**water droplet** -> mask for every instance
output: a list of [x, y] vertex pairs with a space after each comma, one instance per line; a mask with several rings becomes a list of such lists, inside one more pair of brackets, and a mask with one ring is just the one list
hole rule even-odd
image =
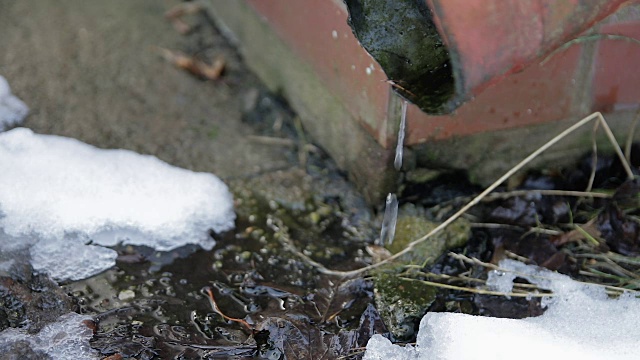
[[396, 195], [392, 193], [389, 193], [386, 199], [386, 204], [381, 229], [380, 243], [377, 245], [384, 246], [385, 244], [389, 245], [393, 242], [395, 235], [395, 230], [397, 221], [398, 207], [398, 201]]
[[333, 29], [332, 34], [333, 39], [337, 39], [338, 37], [338, 33], [335, 29], [334, 31]]

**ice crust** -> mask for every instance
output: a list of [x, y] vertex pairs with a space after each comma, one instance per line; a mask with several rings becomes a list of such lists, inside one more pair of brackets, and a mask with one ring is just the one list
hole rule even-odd
[[85, 326], [81, 321], [91, 319], [91, 317], [74, 313], [70, 313], [60, 317], [55, 323], [48, 324], [38, 333], [34, 335], [28, 334], [23, 330], [14, 328], [10, 328], [0, 332], [0, 348], [5, 350], [13, 344], [20, 341], [28, 343], [30, 348], [37, 352], [42, 352], [48, 355], [54, 360], [88, 360], [99, 359], [99, 354], [90, 347], [89, 341], [92, 336], [92, 330]]
[[0, 238], [0, 251], [21, 237], [37, 240], [31, 248], [34, 269], [47, 271], [54, 279], [82, 279], [111, 267], [116, 257], [115, 251], [104, 247], [119, 243], [150, 246], [160, 251], [167, 251], [189, 244], [197, 244], [208, 250], [216, 243], [208, 234], [209, 228], [218, 233], [233, 228], [235, 216], [232, 197], [226, 185], [213, 174], [197, 173], [171, 166], [154, 157], [125, 150], [106, 150], [97, 148], [73, 139], [50, 135], [39, 135], [26, 128], [17, 128], [0, 134], [0, 207], [0, 227], [4, 232]]
[[0, 75], [0, 131], [19, 123], [25, 118], [29, 111], [27, 105], [11, 93], [10, 87], [6, 79]]
[[[640, 323], [640, 300], [629, 294], [613, 299], [608, 298], [603, 288], [576, 282], [566, 276], [530, 266], [511, 260], [500, 262], [501, 267], [515, 272], [521, 277], [553, 292], [557, 296], [545, 298], [543, 303], [549, 307], [542, 316], [518, 320], [493, 318], [451, 313], [428, 313], [421, 321], [416, 346], [401, 347], [378, 335], [373, 335], [368, 344], [364, 359], [370, 360], [385, 359], [446, 360], [511, 359], [528, 360], [579, 359], [583, 360], [608, 359], [624, 360], [640, 358], [640, 337], [637, 333], [637, 328]], [[500, 280], [493, 279], [496, 289], [511, 291], [513, 277], [494, 273]]]

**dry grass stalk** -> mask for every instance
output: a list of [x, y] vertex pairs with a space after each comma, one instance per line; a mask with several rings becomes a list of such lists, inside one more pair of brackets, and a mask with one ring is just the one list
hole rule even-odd
[[633, 179], [634, 175], [622, 152], [613, 134], [601, 113], [596, 112], [579, 121], [550, 140], [508, 171], [501, 177], [458, 211], [431, 231], [420, 238], [413, 241], [406, 248], [387, 259], [379, 263], [370, 265], [362, 268], [350, 271], [339, 271], [318, 269], [325, 274], [347, 277], [356, 276], [379, 267], [399, 258], [404, 255], [412, 251], [419, 244], [425, 241], [442, 230], [465, 213], [471, 208], [477, 204], [502, 183], [521, 169], [542, 153], [579, 128], [592, 121], [597, 120], [603, 128], [622, 163], [628, 178]]
[[631, 125], [625, 144], [625, 157], [629, 163], [630, 161], [631, 163], [631, 149], [635, 132], [637, 125], [640, 120], [640, 108], [637, 112], [635, 117]]
[[[548, 278], [543, 276], [537, 275], [532, 275], [522, 274], [518, 272], [502, 268], [500, 266], [489, 263], [487, 263], [475, 258], [471, 258], [461, 254], [449, 253], [449, 257], [450, 256], [454, 258], [465, 262], [470, 264], [477, 265], [493, 270], [512, 273], [520, 276], [527, 277], [532, 277], [540, 279], [549, 280]], [[606, 288], [605, 289], [609, 295], [619, 295], [623, 293], [632, 291], [638, 293], [634, 291], [620, 287], [602, 284], [572, 280], [583, 284], [595, 286]]]
[[[497, 180], [455, 213], [428, 233], [410, 243], [403, 250], [380, 262], [357, 269], [349, 271], [341, 271], [329, 269], [308, 257], [298, 250], [288, 238], [284, 241], [285, 237], [281, 237], [281, 240], [287, 249], [295, 254], [324, 274], [342, 277], [352, 277], [360, 275], [380, 267], [393, 261], [414, 250], [417, 245], [427, 240], [441, 231], [464, 214], [471, 208], [485, 199], [494, 190], [505, 181], [516, 173], [529, 163], [551, 147], [579, 128], [590, 122], [595, 120], [604, 130], [622, 164], [625, 171], [629, 179], [633, 179], [634, 175], [613, 133], [600, 112], [595, 112], [590, 115], [582, 119], [559, 134], [540, 147], [520, 162], [513, 167]], [[579, 195], [585, 194], [587, 196], [594, 193], [589, 192], [585, 193], [567, 192], [562, 192], [566, 194]]]

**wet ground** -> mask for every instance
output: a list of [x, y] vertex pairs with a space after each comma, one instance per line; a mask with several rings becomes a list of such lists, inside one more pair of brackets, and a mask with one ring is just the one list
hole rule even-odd
[[[70, 309], [94, 317], [92, 346], [105, 358], [168, 359], [232, 358], [309, 359], [359, 358], [371, 334], [379, 333], [401, 342], [413, 342], [417, 323], [426, 311], [453, 311], [494, 316], [521, 317], [541, 314], [538, 300], [514, 300], [459, 290], [443, 290], [419, 282], [437, 276], [455, 276], [458, 282], [484, 278], [486, 269], [440, 254], [450, 249], [488, 263], [514, 253], [534, 263], [581, 277], [590, 267], [601, 272], [633, 272], [638, 269], [608, 267], [594, 255], [610, 249], [635, 257], [640, 232], [629, 218], [638, 206], [627, 201], [640, 191], [636, 183], [624, 183], [624, 174], [614, 157], [602, 157], [598, 164], [594, 186], [614, 190], [623, 184], [615, 201], [529, 194], [503, 197], [478, 207], [403, 263], [361, 276], [345, 277], [324, 274], [316, 263], [333, 270], [352, 270], [379, 261], [390, 255], [374, 243], [379, 234], [382, 209], [371, 209], [320, 149], [312, 144], [284, 100], [265, 91], [236, 53], [202, 13], [184, 18], [193, 27], [189, 35], [179, 35], [163, 14], [179, 2], [154, 0], [94, 2], [65, 0], [54, 3], [0, 1], [0, 72], [32, 110], [24, 125], [38, 132], [69, 136], [105, 148], [125, 148], [156, 156], [171, 164], [220, 176], [232, 188], [238, 218], [235, 231], [212, 235], [218, 242], [211, 252], [188, 246], [166, 254], [142, 247], [120, 247], [116, 267], [92, 278], [72, 283], [55, 284], [44, 275], [34, 275], [27, 265], [0, 275], [0, 328], [27, 326], [32, 333]], [[428, 231], [471, 198], [479, 189], [468, 183], [463, 173], [422, 170], [404, 174], [405, 182], [398, 196], [400, 206], [394, 250]], [[530, 174], [500, 190], [552, 189], [584, 190], [593, 167], [589, 157], [571, 170]], [[161, 56], [158, 47], [182, 52], [210, 64], [224, 58], [225, 70], [219, 78], [207, 81], [176, 67]], [[602, 240], [596, 248], [571, 231], [570, 221], [586, 223], [595, 218]], [[47, 357], [15, 344], [6, 354], [36, 359]], [[602, 278], [619, 286], [623, 278]], [[554, 231], [531, 231], [545, 226]]]
[[[308, 142], [303, 130], [283, 100], [266, 92], [258, 80], [243, 66], [241, 59], [203, 14], [194, 14], [183, 19], [193, 27], [188, 35], [180, 35], [163, 15], [179, 1], [119, 1], [91, 4], [77, 0], [54, 4], [1, 2], [0, 73], [8, 79], [15, 94], [25, 100], [32, 111], [23, 125], [41, 133], [69, 136], [103, 148], [124, 148], [155, 156], [176, 166], [217, 174], [230, 186], [236, 198], [237, 230], [224, 234], [212, 234], [219, 242], [211, 252], [187, 247], [168, 253], [158, 253], [146, 248], [123, 247], [116, 268], [90, 279], [55, 287], [58, 312], [63, 313], [69, 309], [96, 316], [96, 335], [92, 345], [105, 356], [144, 358], [205, 358], [255, 355], [258, 348], [266, 358], [279, 358], [283, 351], [295, 351], [296, 357], [331, 358], [365, 344], [371, 332], [357, 336], [352, 332], [339, 336], [340, 329], [358, 329], [361, 316], [372, 300], [372, 285], [365, 280], [333, 282], [287, 251], [274, 238], [275, 232], [297, 238], [298, 244], [309, 256], [338, 268], [350, 269], [364, 264], [363, 244], [376, 236], [372, 210], [319, 149]], [[46, 307], [27, 307], [28, 297], [42, 289], [26, 266], [22, 273], [8, 273], [3, 299], [10, 299], [21, 314], [12, 322], [12, 307], [4, 308], [8, 318], [3, 327], [51, 321]], [[209, 63], [222, 58], [225, 68], [220, 78], [209, 81], [177, 67], [162, 56], [164, 48]], [[256, 333], [232, 322], [228, 322], [213, 312], [206, 290], [211, 288], [225, 314], [249, 320]], [[274, 343], [290, 336], [294, 330], [304, 341], [287, 350]], [[259, 330], [271, 330], [273, 336], [260, 339]], [[25, 291], [9, 286], [18, 281]]]

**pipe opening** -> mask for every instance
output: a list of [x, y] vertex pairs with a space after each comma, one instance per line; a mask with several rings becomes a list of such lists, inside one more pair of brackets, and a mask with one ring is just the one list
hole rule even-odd
[[349, 22], [354, 34], [361, 44], [381, 66], [392, 83], [395, 91], [403, 97], [416, 105], [429, 114], [443, 114], [452, 112], [456, 106], [451, 102], [455, 92], [455, 84], [449, 54], [434, 24], [431, 12], [424, 0], [344, 0], [349, 12]]

